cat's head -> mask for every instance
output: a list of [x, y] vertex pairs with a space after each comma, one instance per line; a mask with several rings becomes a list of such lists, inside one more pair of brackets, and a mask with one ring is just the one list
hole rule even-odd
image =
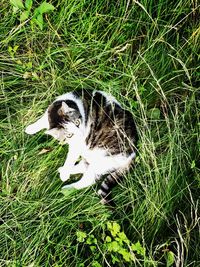
[[68, 142], [72, 137], [75, 133], [76, 128], [80, 128], [79, 127], [81, 123], [81, 115], [78, 108], [74, 102], [69, 100], [65, 100], [67, 101], [57, 101], [53, 103], [53, 104], [49, 106], [48, 111], [49, 130], [46, 131], [46, 134], [50, 135], [59, 141], [64, 143], [68, 143]]

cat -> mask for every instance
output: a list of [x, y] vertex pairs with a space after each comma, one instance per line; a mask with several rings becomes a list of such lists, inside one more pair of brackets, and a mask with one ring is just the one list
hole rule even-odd
[[68, 154], [64, 165], [58, 169], [59, 174], [62, 181], [67, 181], [71, 174], [83, 174], [81, 179], [74, 183], [66, 185], [62, 188], [70, 188], [81, 189], [95, 184], [98, 180], [102, 179], [101, 185], [98, 194], [101, 198], [101, 203], [113, 203], [111, 196], [111, 190], [114, 186], [129, 170], [133, 162], [136, 155], [137, 132], [134, 120], [132, 114], [128, 111], [124, 109], [121, 105], [113, 96], [102, 91], [95, 91], [83, 89], [69, 92], [58, 97], [47, 109], [41, 118], [34, 123], [28, 126], [24, 131], [28, 134], [34, 134], [43, 129], [46, 129], [45, 133], [53, 137], [64, 144], [69, 144]]

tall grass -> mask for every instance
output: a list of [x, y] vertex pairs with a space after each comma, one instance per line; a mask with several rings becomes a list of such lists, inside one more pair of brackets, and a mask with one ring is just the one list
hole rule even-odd
[[[200, 95], [198, 86], [199, 74], [199, 7], [197, 1], [182, 0], [177, 2], [165, 0], [154, 1], [99, 1], [59, 0], [51, 2], [56, 9], [44, 18], [45, 23], [43, 31], [31, 24], [30, 20], [20, 23], [18, 13], [13, 15], [11, 4], [6, 0], [2, 0], [0, 6], [1, 10], [0, 21], [0, 87], [0, 114], [1, 122], [0, 141], [1, 165], [0, 188], [0, 266], [96, 266], [97, 262], [102, 266], [113, 266], [111, 255], [103, 246], [102, 234], [106, 232], [105, 225], [110, 221], [116, 220], [132, 243], [139, 241], [146, 250], [149, 259], [143, 260], [136, 254], [137, 261], [127, 262], [123, 259], [115, 266], [170, 266], [166, 258], [167, 252], [173, 252], [175, 266], [200, 266], [199, 203], [198, 204], [200, 182], [199, 169], [199, 133]], [[30, 137], [24, 134], [24, 127], [40, 116], [50, 102], [58, 95], [77, 88], [88, 88], [104, 90], [114, 95], [135, 116], [139, 137], [136, 163], [132, 171], [112, 192], [117, 205], [115, 210], [102, 206], [93, 188], [78, 191], [70, 195], [62, 195], [61, 190], [62, 185], [56, 169], [63, 164], [67, 151], [67, 147], [61, 146], [41, 133]], [[96, 252], [92, 253], [86, 243], [77, 241], [77, 231], [82, 231], [97, 238]], [[34, 9], [43, 1], [34, 1]], [[51, 150], [47, 153], [41, 153], [44, 148]]]

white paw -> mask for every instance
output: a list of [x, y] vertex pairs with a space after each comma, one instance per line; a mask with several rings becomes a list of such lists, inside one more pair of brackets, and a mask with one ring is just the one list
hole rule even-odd
[[70, 177], [70, 173], [68, 171], [65, 167], [60, 167], [58, 170], [58, 171], [60, 175], [60, 179], [63, 181], [67, 181]]
[[33, 125], [30, 125], [26, 127], [25, 132], [26, 133], [32, 135], [36, 133], [37, 131]]

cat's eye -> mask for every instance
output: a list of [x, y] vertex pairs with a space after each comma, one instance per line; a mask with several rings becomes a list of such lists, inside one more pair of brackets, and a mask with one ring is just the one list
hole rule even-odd
[[73, 135], [73, 133], [67, 133], [66, 136], [67, 138], [71, 138]]
[[79, 126], [80, 124], [80, 120], [78, 119], [76, 119], [74, 123], [75, 123], [76, 126]]

